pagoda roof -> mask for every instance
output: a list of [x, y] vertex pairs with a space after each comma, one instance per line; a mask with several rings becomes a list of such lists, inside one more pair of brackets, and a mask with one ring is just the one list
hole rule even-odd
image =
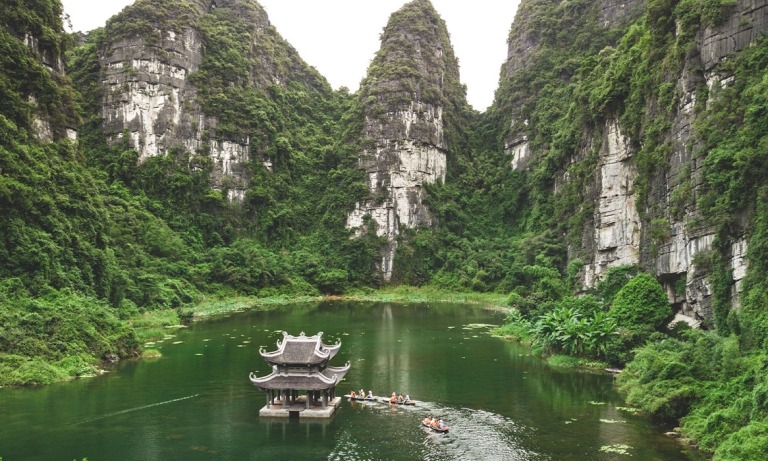
[[260, 389], [266, 390], [275, 389], [318, 390], [328, 389], [335, 386], [343, 379], [350, 367], [349, 362], [342, 367], [334, 367], [330, 366], [321, 371], [317, 371], [309, 373], [301, 371], [293, 371], [279, 368], [276, 364], [273, 367], [272, 373], [263, 377], [258, 377], [251, 373], [249, 377], [253, 385]]
[[327, 345], [322, 342], [322, 331], [312, 336], [306, 336], [304, 332], [297, 336], [292, 336], [283, 330], [283, 339], [277, 341], [277, 345], [278, 349], [276, 351], [268, 352], [262, 347], [259, 352], [266, 361], [272, 365], [316, 365], [327, 361], [334, 357], [338, 351], [341, 345], [340, 341], [333, 345]]

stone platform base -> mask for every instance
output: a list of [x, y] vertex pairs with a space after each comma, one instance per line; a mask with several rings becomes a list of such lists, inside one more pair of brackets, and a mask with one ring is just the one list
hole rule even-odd
[[335, 412], [341, 401], [341, 397], [338, 397], [328, 402], [327, 407], [317, 406], [306, 408], [305, 404], [297, 404], [287, 407], [280, 404], [274, 405], [267, 405], [259, 410], [259, 416], [266, 417], [287, 418], [294, 415], [300, 418], [330, 418]]

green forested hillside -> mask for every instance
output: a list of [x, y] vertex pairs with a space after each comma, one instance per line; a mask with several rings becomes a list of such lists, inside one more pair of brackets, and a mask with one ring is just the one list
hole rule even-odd
[[[735, 2], [645, 1], [645, 13], [627, 26], [612, 30], [596, 28], [596, 10], [589, 2], [548, 5], [527, 4], [531, 16], [559, 33], [541, 35], [541, 48], [526, 68], [502, 83], [495, 106], [482, 117], [502, 119], [492, 126], [509, 126], [505, 118], [519, 106], [532, 125], [531, 140], [540, 156], [527, 173], [510, 172], [500, 163], [475, 177], [517, 176], [519, 186], [506, 198], [524, 197], [514, 221], [497, 233], [509, 232], [508, 240], [489, 251], [454, 250], [458, 261], [477, 261], [475, 274], [511, 273], [518, 266], [517, 278], [503, 289], [511, 291], [510, 304], [518, 308], [508, 331], [531, 338], [536, 347], [548, 352], [600, 358], [628, 366], [617, 381], [631, 403], [662, 419], [681, 419], [683, 436], [721, 460], [761, 459], [768, 448], [768, 412], [765, 405], [767, 329], [765, 272], [762, 265], [766, 242], [764, 234], [764, 165], [768, 135], [764, 91], [767, 65], [765, 37], [731, 58], [718, 71], [733, 78], [733, 84], [709, 88], [702, 77], [698, 82], [692, 140], [687, 141], [695, 162], [702, 164], [699, 190], [684, 182], [663, 209], [648, 198], [659, 194], [653, 188], [670, 170], [672, 148], [669, 140], [681, 93], [677, 84], [684, 72], [696, 73], [684, 67], [700, 30], [722, 24], [736, 6]], [[713, 252], [700, 255], [696, 266], [712, 271], [708, 278], [713, 288], [714, 312], [706, 331], [667, 330], [668, 302], [657, 281], [649, 278], [641, 285], [637, 271], [653, 267], [620, 267], [610, 270], [591, 296], [574, 298], [570, 277], [577, 272], [584, 220], [594, 212], [590, 188], [597, 174], [595, 154], [584, 148], [584, 133], [599, 133], [604, 120], [616, 117], [638, 151], [633, 160], [638, 170], [636, 207], [651, 226], [650, 243], [663, 242], [664, 215], [695, 206], [702, 214], [690, 225], [716, 228]], [[741, 290], [739, 309], [732, 309], [736, 289], [728, 260], [730, 245], [747, 229], [749, 270]], [[523, 240], [527, 234], [540, 242], [550, 235], [549, 258], [541, 251], [515, 265], [512, 260], [488, 268], [517, 243], [530, 252], [532, 246]], [[442, 195], [438, 206], [451, 210], [466, 209], [479, 195], [449, 184], [435, 191], [443, 195], [454, 186], [453, 201]], [[489, 190], [485, 216], [502, 214], [507, 203], [493, 195], [499, 183], [476, 182], [474, 191]], [[499, 152], [503, 130], [488, 137], [487, 151]], [[495, 255], [484, 264], [477, 255]], [[515, 251], [510, 258], [520, 258], [527, 251]], [[575, 16], [563, 10], [584, 8]], [[659, 234], [652, 234], [657, 222]], [[567, 174], [565, 186], [560, 179]]]
[[[349, 94], [333, 92], [324, 79], [302, 62], [296, 53], [272, 32], [273, 57], [297, 77], [286, 85], [254, 86], [247, 75], [227, 75], [220, 68], [234, 58], [255, 64], [251, 74], [258, 75], [261, 55], [231, 47], [244, 41], [235, 34], [256, 34], [248, 25], [248, 18], [223, 8], [199, 24], [211, 52], [194, 78], [207, 84], [198, 99], [224, 122], [218, 127], [224, 132], [255, 131], [273, 159], [272, 173], [258, 163], [253, 166], [254, 184], [242, 206], [229, 204], [220, 192], [210, 189], [208, 160], [182, 153], [153, 158], [139, 165], [137, 152], [124, 143], [108, 146], [101, 132], [98, 53], [111, 29], [128, 33], [118, 21], [93, 33], [78, 47], [62, 31], [60, 3], [51, 1], [35, 5], [20, 4], [4, 10], [2, 40], [5, 61], [0, 71], [3, 111], [0, 117], [2, 246], [0, 262], [2, 332], [0, 342], [4, 383], [24, 384], [55, 381], [68, 373], [80, 374], [89, 367], [71, 368], [68, 361], [89, 364], [106, 355], [131, 356], [141, 351], [126, 321], [142, 311], [185, 306], [205, 296], [341, 293], [350, 286], [376, 285], [371, 263], [376, 256], [376, 241], [350, 240], [343, 223], [350, 204], [365, 190], [354, 167], [354, 144], [341, 144], [344, 113], [353, 110], [355, 102]], [[50, 71], [44, 64], [50, 55], [61, 61], [67, 53], [69, 73]], [[45, 376], [28, 372], [40, 364], [38, 359], [62, 365]], [[35, 120], [46, 120], [55, 139], [38, 139]], [[25, 33], [43, 35], [39, 50], [24, 45]], [[66, 128], [78, 129], [78, 142], [65, 138]], [[233, 104], [215, 104], [223, 91]], [[137, 2], [135, 10], [152, 9], [149, 2]], [[81, 323], [94, 326], [94, 330], [75, 328]]]
[[[439, 224], [429, 229], [407, 229], [400, 234], [391, 283], [434, 286], [446, 290], [504, 293], [515, 310], [506, 331], [529, 338], [542, 354], [561, 353], [626, 367], [618, 381], [631, 403], [660, 418], [680, 419], [685, 437], [722, 460], [760, 459], [768, 447], [768, 315], [767, 311], [768, 191], [768, 42], [764, 37], [727, 59], [717, 71], [733, 78], [729, 84], [708, 86], [701, 69], [685, 68], [703, 29], [721, 24], [737, 5], [731, 0], [650, 0], [640, 14], [606, 28], [600, 21], [600, 1], [581, 0], [568, 2], [523, 1], [520, 15], [536, 33], [537, 47], [521, 70], [502, 76], [494, 105], [481, 115], [467, 110], [460, 81], [449, 81], [443, 91], [451, 149], [445, 183], [429, 185], [427, 203]], [[69, 37], [63, 32], [59, 0], [6, 3], [0, 14], [0, 385], [46, 383], [92, 372], [100, 358], [141, 354], [132, 323], [140, 313], [167, 307], [180, 311], [205, 297], [335, 294], [383, 286], [377, 267], [383, 242], [371, 232], [352, 240], [345, 219], [356, 202], [372, 198], [358, 165], [363, 121], [377, 108], [409, 101], [390, 101], [372, 82], [402, 75], [404, 84], [396, 96], [439, 97], [435, 86], [394, 49], [381, 48], [358, 95], [332, 89], [272, 27], [256, 27], [257, 3], [245, 0], [207, 12], [205, 2], [140, 0], [87, 37]], [[226, 190], [211, 189], [212, 160], [205, 153], [176, 150], [138, 162], [139, 154], [127, 141], [108, 144], [103, 132], [100, 56], [113, 39], [193, 27], [202, 38], [203, 60], [189, 79], [198, 89], [194, 102], [217, 121], [215, 139], [250, 139], [254, 155], [248, 171], [252, 178], [241, 204], [226, 200]], [[712, 287], [713, 313], [700, 330], [666, 328], [672, 310], [650, 262], [609, 269], [593, 289], [583, 289], [580, 276], [587, 255], [584, 230], [594, 215], [600, 143], [607, 120], [617, 120], [635, 152], [637, 211], [648, 229], [641, 252], [646, 256], [667, 239], [669, 219], [695, 207], [699, 214], [693, 225], [715, 229], [714, 248], [696, 261]], [[698, 169], [695, 186], [687, 177], [663, 205], [654, 189], [670, 171], [672, 130], [682, 94], [678, 84], [682, 75], [695, 74], [692, 137], [686, 144]], [[732, 268], [727, 264], [729, 245], [746, 233], [749, 267], [735, 310]], [[504, 151], [507, 138], [524, 125], [535, 159], [527, 169], [513, 169]], [[394, 19], [447, 36], [429, 15], [418, 15], [420, 0]]]

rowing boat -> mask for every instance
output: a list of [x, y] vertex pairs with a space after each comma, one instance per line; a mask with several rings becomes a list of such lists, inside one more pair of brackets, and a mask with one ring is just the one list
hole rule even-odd
[[436, 432], [443, 433], [448, 433], [449, 429], [447, 426], [442, 427], [442, 428], [435, 426], [430, 425], [423, 422], [420, 424], [424, 427]]
[[359, 397], [357, 396], [353, 397], [350, 395], [345, 396], [351, 401], [365, 401], [372, 402], [376, 401], [376, 397]]
[[405, 405], [414, 406], [417, 404], [413, 401], [394, 401], [394, 402], [387, 398], [382, 398], [381, 401], [387, 403], [394, 405]]

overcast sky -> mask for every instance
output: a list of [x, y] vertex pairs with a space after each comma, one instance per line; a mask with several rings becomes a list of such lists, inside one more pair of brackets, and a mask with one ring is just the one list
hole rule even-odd
[[[391, 15], [409, 0], [257, 0], [266, 10], [272, 23], [283, 37], [297, 49], [302, 58], [324, 75], [335, 88], [345, 86], [355, 92], [380, 44], [379, 36]], [[498, 82], [500, 69], [506, 58], [507, 50], [506, 39], [520, 0], [432, 0], [433, 5], [446, 23], [456, 55], [459, 60], [462, 82], [467, 86], [469, 103], [476, 109], [483, 111], [491, 104]], [[65, 12], [69, 14], [74, 31], [87, 31], [104, 25], [107, 19], [121, 10], [134, 0], [62, 0]]]

